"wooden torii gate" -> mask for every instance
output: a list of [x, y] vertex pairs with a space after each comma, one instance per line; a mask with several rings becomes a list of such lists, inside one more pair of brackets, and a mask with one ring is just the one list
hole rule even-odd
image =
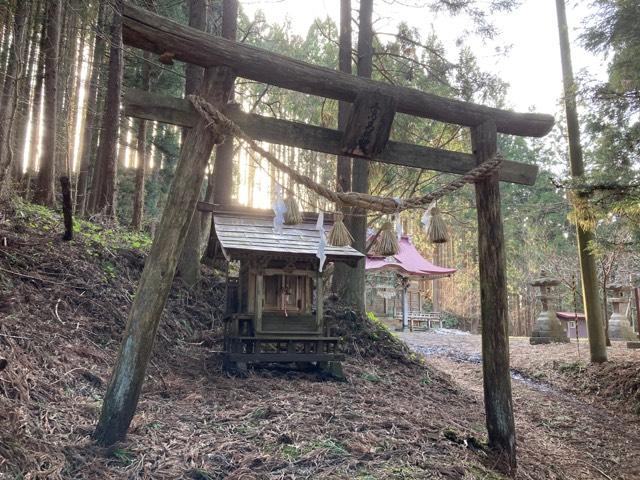
[[[452, 173], [461, 174], [492, 158], [497, 153], [497, 133], [539, 137], [546, 135], [554, 124], [553, 116], [532, 113], [517, 113], [441, 97], [414, 89], [394, 86], [313, 65], [250, 46], [214, 36], [167, 19], [127, 3], [123, 8], [123, 40], [125, 44], [178, 60], [205, 67], [205, 79], [199, 95], [225, 109], [226, 99], [219, 97], [226, 78], [219, 72], [231, 69], [237, 76], [309, 94], [350, 102], [358, 109], [383, 105], [378, 121], [392, 122], [395, 111], [471, 128], [472, 153], [468, 154], [373, 138], [371, 151], [365, 153], [346, 148], [345, 139], [364, 135], [362, 122], [353, 122], [344, 132], [241, 112], [237, 107], [227, 107], [224, 112], [254, 139], [339, 155], [363, 156], [375, 161]], [[95, 437], [99, 443], [110, 444], [123, 438], [134, 414], [156, 331], [204, 178], [206, 164], [215, 142], [206, 123], [195, 111], [188, 101], [140, 91], [129, 91], [125, 96], [125, 113], [131, 116], [189, 127], [164, 211], [135, 296], [117, 363], [109, 383]], [[479, 269], [480, 273], [484, 394], [489, 445], [504, 455], [511, 466], [515, 467], [515, 436], [509, 366], [508, 320], [503, 229], [501, 215], [499, 181], [533, 185], [538, 167], [505, 160], [499, 170], [475, 184], [478, 223]]]

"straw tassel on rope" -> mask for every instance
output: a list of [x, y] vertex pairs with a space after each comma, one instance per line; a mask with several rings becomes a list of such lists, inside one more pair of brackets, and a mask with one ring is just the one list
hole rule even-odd
[[340, 247], [350, 246], [353, 242], [353, 238], [343, 221], [344, 217], [343, 213], [337, 211], [334, 215], [334, 223], [332, 228], [329, 233], [328, 238], [328, 243], [333, 246]]
[[284, 217], [284, 223], [287, 225], [297, 225], [303, 222], [303, 217], [301, 213], [297, 202], [292, 196], [288, 196], [285, 200], [286, 210]]
[[399, 241], [392, 222], [386, 222], [382, 228], [374, 249], [374, 252], [379, 255], [384, 257], [396, 255], [399, 251]]
[[444, 220], [438, 207], [431, 208], [431, 216], [428, 227], [427, 234], [428, 238], [431, 243], [445, 243], [449, 241], [448, 229], [446, 224]]

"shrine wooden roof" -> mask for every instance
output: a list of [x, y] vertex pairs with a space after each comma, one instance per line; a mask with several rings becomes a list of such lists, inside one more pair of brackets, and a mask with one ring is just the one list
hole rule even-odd
[[[320, 240], [320, 234], [316, 227], [316, 222], [307, 220], [297, 225], [284, 225], [281, 233], [277, 233], [274, 229], [272, 216], [253, 214], [227, 213], [214, 213], [214, 224], [216, 233], [224, 254], [229, 261], [253, 254], [268, 254], [285, 257], [289, 255], [316, 257]], [[338, 247], [326, 245], [325, 251], [328, 262], [335, 261], [344, 261], [350, 263], [364, 256], [352, 247]], [[330, 224], [326, 221], [324, 229], [329, 230]]]

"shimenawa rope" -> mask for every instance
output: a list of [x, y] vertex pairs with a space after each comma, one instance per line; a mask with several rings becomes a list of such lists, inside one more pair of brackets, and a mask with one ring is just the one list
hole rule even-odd
[[236, 124], [203, 98], [196, 95], [189, 95], [189, 99], [198, 113], [206, 120], [211, 131], [216, 137], [216, 144], [224, 134], [230, 134], [245, 141], [250, 147], [277, 168], [286, 173], [296, 182], [337, 204], [389, 214], [411, 209], [423, 208], [446, 195], [458, 190], [468, 183], [473, 183], [491, 174], [501, 165], [503, 158], [499, 152], [492, 159], [482, 163], [459, 178], [429, 193], [422, 196], [401, 200], [355, 192], [337, 192], [319, 184], [309, 177], [301, 174], [264, 149], [254, 140], [243, 131]]

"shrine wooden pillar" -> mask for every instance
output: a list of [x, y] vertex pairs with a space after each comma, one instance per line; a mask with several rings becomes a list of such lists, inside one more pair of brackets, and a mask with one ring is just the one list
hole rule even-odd
[[[498, 174], [494, 171], [491, 175], [477, 182], [475, 186], [476, 204], [478, 223], [479, 270], [481, 310], [482, 350], [484, 397], [489, 446], [504, 457], [508, 469], [514, 472], [516, 467], [516, 445], [509, 362], [509, 340], [505, 250]], [[473, 153], [478, 164], [491, 160], [497, 151], [497, 131], [495, 121], [487, 121], [471, 129], [471, 134]]]
[[257, 267], [260, 269], [257, 272], [255, 279], [255, 329], [258, 333], [262, 331], [263, 303], [264, 305], [264, 273], [261, 267]]
[[402, 331], [406, 331], [406, 330], [409, 325], [409, 311], [408, 288], [408, 282], [406, 285], [403, 281], [402, 290]]
[[318, 330], [322, 330], [324, 327], [324, 287], [323, 272], [317, 272], [316, 277], [316, 323]]

